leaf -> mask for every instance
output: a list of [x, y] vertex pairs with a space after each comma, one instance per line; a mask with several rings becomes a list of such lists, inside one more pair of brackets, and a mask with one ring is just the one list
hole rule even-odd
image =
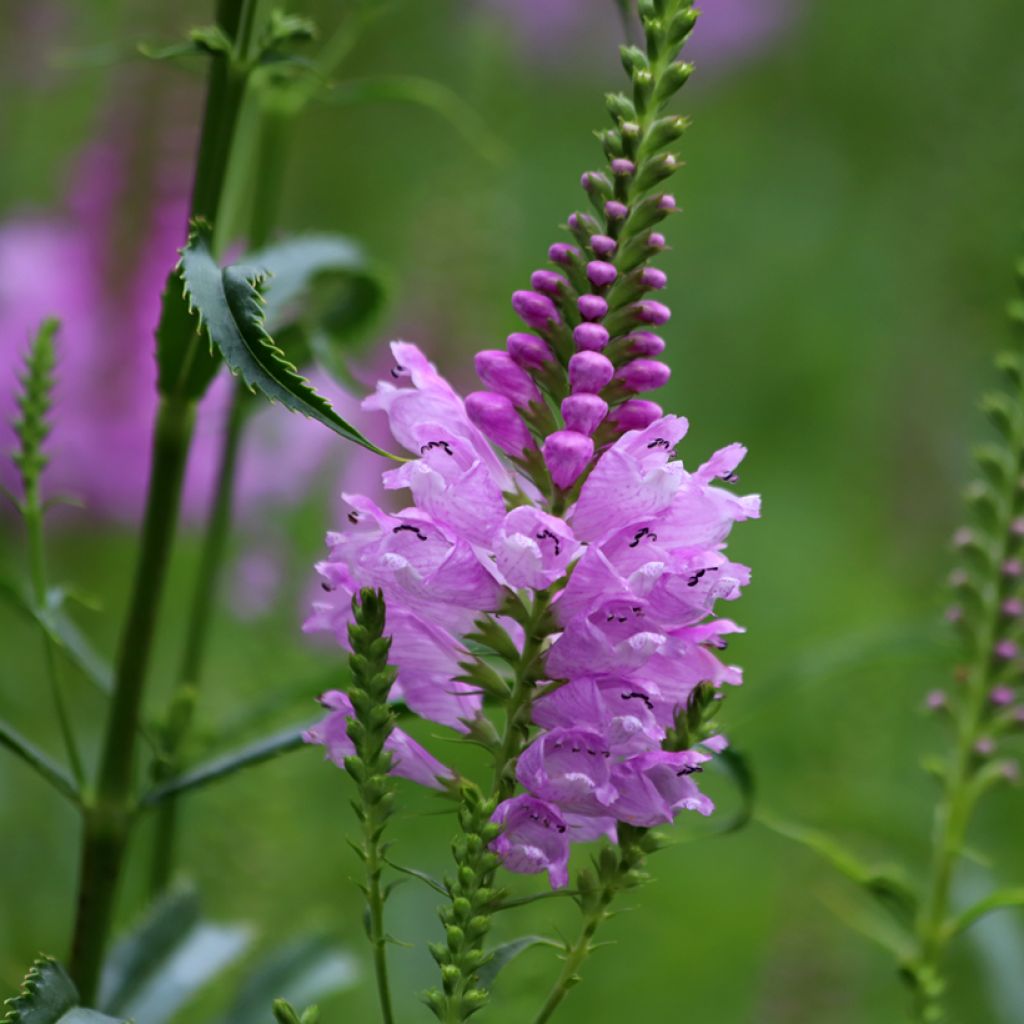
[[169, 891], [155, 903], [137, 927], [118, 941], [111, 951], [104, 966], [100, 988], [100, 1004], [105, 1011], [125, 1015], [147, 1024], [164, 1024], [212, 979], [236, 961], [249, 945], [251, 934], [247, 926], [215, 924], [202, 919], [197, 895], [191, 887], [180, 887]]
[[296, 937], [273, 949], [254, 964], [243, 979], [221, 1024], [258, 1024], [269, 1021], [271, 1003], [276, 999], [283, 999], [295, 1005], [307, 1005], [324, 999], [355, 984], [359, 974], [356, 960], [331, 937], [320, 934], [309, 934]]
[[867, 865], [845, 848], [834, 838], [820, 831], [784, 821], [761, 811], [757, 819], [771, 830], [814, 851], [840, 872], [870, 893], [903, 925], [913, 921], [917, 910], [918, 896], [897, 868]]
[[1007, 888], [994, 891], [947, 922], [944, 929], [945, 936], [947, 941], [966, 930], [988, 914], [996, 910], [1018, 907], [1024, 909], [1024, 887]]
[[150, 807], [169, 797], [178, 795], [186, 791], [198, 788], [235, 773], [243, 768], [266, 761], [303, 746], [303, 734], [306, 726], [289, 728], [270, 737], [266, 737], [239, 749], [219, 756], [163, 783], [148, 792], [141, 800], [141, 806]]
[[214, 260], [210, 248], [210, 227], [204, 222], [196, 222], [182, 256], [182, 273], [189, 305], [198, 313], [203, 328], [234, 374], [239, 375], [250, 390], [258, 390], [271, 401], [320, 422], [343, 437], [389, 458], [399, 459], [374, 445], [357, 430], [337, 415], [328, 402], [314, 390], [287, 359], [264, 328], [264, 312], [261, 291], [265, 276], [256, 268], [231, 266], [221, 270]]
[[5, 1001], [6, 1012], [2, 1019], [5, 1024], [125, 1024], [101, 1013], [79, 1007], [79, 993], [62, 965], [52, 958], [42, 957], [35, 961], [24, 979], [19, 995]]
[[547, 937], [535, 935], [529, 935], [507, 942], [489, 951], [491, 956], [478, 971], [479, 986], [485, 989], [491, 989], [498, 974], [509, 963], [523, 952], [533, 946], [542, 945], [559, 949], [564, 948], [561, 944]]
[[16, 754], [64, 796], [75, 804], [80, 803], [80, 795], [74, 779], [63, 768], [48, 755], [4, 721], [0, 719], [0, 746], [6, 747]]

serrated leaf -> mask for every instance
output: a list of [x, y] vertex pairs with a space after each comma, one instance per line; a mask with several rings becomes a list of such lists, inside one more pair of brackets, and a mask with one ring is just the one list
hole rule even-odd
[[193, 889], [184, 887], [172, 890], [155, 903], [139, 925], [115, 944], [104, 965], [100, 989], [100, 1006], [108, 1012], [126, 1015], [146, 1024], [163, 1024], [215, 977], [234, 963], [249, 945], [251, 934], [247, 926], [215, 924], [202, 919], [198, 899]]
[[359, 977], [357, 961], [331, 937], [321, 934], [309, 934], [296, 937], [273, 949], [255, 963], [243, 979], [221, 1024], [259, 1024], [267, 1019], [272, 1001], [280, 997], [293, 1005], [306, 1005], [317, 1002], [352, 986]]
[[44, 957], [35, 961], [25, 978], [19, 995], [5, 1001], [6, 1012], [2, 1018], [3, 1024], [126, 1024], [121, 1020], [110, 1017], [96, 1011], [80, 1007], [78, 991], [61, 964], [52, 958]]
[[189, 304], [195, 310], [211, 343], [221, 354], [228, 366], [252, 390], [257, 390], [271, 401], [316, 420], [346, 439], [394, 460], [399, 458], [380, 449], [339, 416], [325, 399], [317, 393], [286, 358], [264, 328], [264, 309], [260, 290], [265, 277], [257, 268], [232, 266], [221, 269], [214, 260], [210, 247], [210, 227], [198, 221], [182, 254], [182, 275]]
[[538, 945], [542, 945], [558, 949], [563, 949], [561, 944], [547, 937], [535, 935], [529, 935], [505, 943], [489, 951], [490, 959], [477, 971], [480, 988], [491, 989], [497, 976], [501, 970], [522, 953], [528, 949]]
[[988, 914], [999, 909], [1024, 908], [1024, 887], [997, 889], [947, 922], [944, 930], [947, 939], [951, 939], [961, 933]]

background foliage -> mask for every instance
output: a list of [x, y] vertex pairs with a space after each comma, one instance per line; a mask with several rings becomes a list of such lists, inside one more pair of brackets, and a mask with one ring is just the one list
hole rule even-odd
[[[737, 438], [751, 446], [743, 489], [765, 493], [765, 519], [735, 539], [756, 576], [739, 615], [751, 632], [732, 647], [749, 680], [725, 712], [730, 734], [753, 759], [764, 806], [837, 832], [869, 853], [897, 849], [914, 865], [922, 858], [934, 790], [917, 761], [942, 738], [920, 710], [924, 690], [947, 681], [942, 589], [970, 448], [983, 429], [974, 404], [1000, 340], [1024, 205], [1024, 64], [1019, 60], [1024, 8], [993, 4], [946, 16], [924, 0], [907, 0], [876, 15], [840, 0], [814, 0], [773, 47], [735, 68], [705, 60], [682, 97], [695, 125], [682, 142], [688, 164], [676, 189], [685, 213], [671, 224], [668, 301], [676, 312], [667, 336], [675, 375], [664, 404], [691, 417], [690, 459]], [[414, 339], [457, 379], [470, 380], [466, 352], [497, 344], [514, 325], [509, 301], [579, 198], [577, 175], [599, 158], [589, 130], [602, 124], [601, 92], [616, 86], [614, 5], [595, 7], [586, 38], [534, 56], [472, 0], [405, 0], [364, 39], [350, 70], [428, 75], [470, 99], [502, 144], [502, 160], [488, 161], [446, 122], [416, 108], [391, 104], [316, 106], [300, 124], [280, 220], [291, 229], [339, 230], [358, 238], [390, 272], [399, 298], [378, 336]], [[847, 931], [824, 907], [850, 895], [813, 857], [756, 825], [723, 839], [687, 842], [655, 858], [656, 882], [607, 931], [617, 944], [600, 953], [562, 1011], [567, 1022], [602, 1019], [613, 1005], [652, 1019], [680, 1008], [720, 1023], [895, 1020], [902, 1003], [885, 957]], [[265, 941], [316, 926], [359, 945], [361, 896], [351, 881], [349, 781], [310, 750], [279, 759], [188, 801], [184, 857], [214, 918], [254, 922]], [[168, 39], [210, 15], [192, 0], [158, 16], [121, 0], [46, 6], [54, 24], [33, 43], [26, 1], [0, 27], [3, 106], [0, 214], [58, 204], [77, 148], [94, 132], [132, 38]], [[298, 551], [271, 611], [255, 624], [236, 619], [228, 586], [209, 664], [200, 731], [229, 744], [314, 713], [311, 698], [341, 671], [337, 652], [310, 644], [297, 632], [328, 505], [314, 496], [276, 523]], [[12, 992], [37, 951], [62, 953], [74, 873], [71, 813], [13, 758], [0, 759], [0, 989]], [[75, 613], [99, 646], [110, 649], [133, 555], [128, 534], [80, 515], [66, 515], [53, 552], [54, 575], [87, 583], [106, 613]], [[1019, 974], [1024, 938], [1020, 918], [1007, 913], [978, 927], [954, 965], [957, 1017], [1011, 1022], [1024, 1001]], [[34, 634], [14, 613], [0, 608], [0, 709], [33, 735], [54, 738]], [[410, 791], [393, 856], [442, 873], [450, 827], [428, 795]], [[996, 879], [1009, 883], [1020, 858], [1019, 791], [993, 796], [978, 827]], [[198, 544], [186, 533], [175, 561], [155, 687], [170, 685]], [[534, 948], [503, 973], [493, 1020], [518, 1021], [538, 979], [554, 973], [549, 950]], [[398, 938], [421, 941], [438, 895], [412, 881], [392, 899], [390, 929]], [[433, 982], [433, 966], [424, 949], [392, 953], [402, 1015], [416, 1020], [412, 994]], [[555, 900], [517, 911], [508, 936], [559, 926], [563, 911]], [[373, 996], [368, 985], [323, 1006], [325, 1020], [367, 1017]], [[0, 519], [0, 557], [16, 565], [23, 538], [10, 517]], [[75, 714], [86, 723], [98, 713], [98, 695], [75, 685]], [[143, 889], [141, 873], [126, 889], [122, 910], [129, 921]], [[161, 64], [156, 73], [180, 84], [192, 73]], [[302, 4], [331, 25], [333, 3]], [[199, 88], [184, 87], [179, 103], [198, 109]], [[216, 987], [204, 997], [213, 1008], [229, 998]], [[700, 828], [684, 821], [678, 834], [696, 840]], [[709, 783], [728, 805], [728, 784]]]

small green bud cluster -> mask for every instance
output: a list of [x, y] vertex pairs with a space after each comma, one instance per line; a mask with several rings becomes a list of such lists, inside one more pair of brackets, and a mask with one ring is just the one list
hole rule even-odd
[[445, 931], [446, 942], [431, 944], [430, 951], [440, 969], [442, 988], [426, 992], [425, 1000], [442, 1024], [454, 1024], [466, 1020], [487, 1002], [488, 993], [478, 982], [478, 972], [490, 957], [482, 948], [491, 924], [491, 917], [502, 897], [502, 892], [493, 887], [494, 876], [501, 859], [489, 847], [501, 830], [501, 826], [490, 821], [498, 801], [483, 797], [475, 786], [464, 784], [459, 812], [460, 831], [453, 842], [452, 850], [456, 866], [456, 876], [444, 880], [452, 900], [438, 911]]

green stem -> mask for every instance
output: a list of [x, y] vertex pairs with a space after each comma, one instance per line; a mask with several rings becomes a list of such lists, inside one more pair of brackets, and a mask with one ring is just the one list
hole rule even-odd
[[96, 798], [86, 803], [78, 902], [71, 954], [70, 969], [86, 1005], [93, 1004], [113, 915], [117, 881], [120, 874], [134, 808], [133, 783], [135, 746], [144, 688], [161, 597], [177, 520], [180, 494], [194, 417], [194, 404], [163, 398], [158, 409], [154, 433], [152, 467], [138, 563], [116, 668], [114, 690], [106, 726]]

